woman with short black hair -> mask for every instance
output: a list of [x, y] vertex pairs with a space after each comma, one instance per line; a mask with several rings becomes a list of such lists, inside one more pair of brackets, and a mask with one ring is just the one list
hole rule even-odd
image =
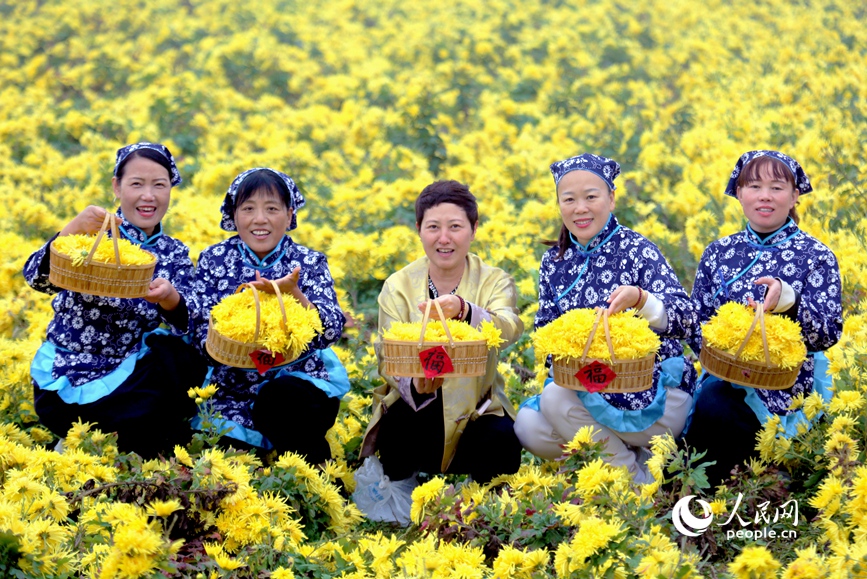
[[[496, 349], [489, 350], [486, 375], [480, 377], [460, 378], [397, 378], [385, 375], [379, 344], [376, 351], [380, 359], [380, 372], [387, 383], [374, 392], [373, 416], [363, 441], [362, 456], [371, 456], [378, 450], [385, 476], [394, 481], [409, 479], [417, 472], [470, 474], [474, 480], [483, 483], [498, 475], [515, 473], [520, 465], [521, 447], [514, 433], [514, 410], [504, 391], [504, 380], [497, 370], [498, 358]], [[378, 298], [380, 334], [395, 322], [421, 322], [426, 301], [437, 300], [446, 318], [463, 321], [477, 328], [484, 321], [493, 322], [500, 330], [506, 347], [518, 339], [524, 329], [516, 305], [517, 295], [514, 280], [503, 270], [488, 265], [469, 250], [478, 226], [478, 204], [467, 186], [456, 181], [438, 181], [427, 186], [416, 200], [417, 230], [426, 255], [388, 277]], [[432, 308], [431, 317], [438, 320], [438, 314]]]

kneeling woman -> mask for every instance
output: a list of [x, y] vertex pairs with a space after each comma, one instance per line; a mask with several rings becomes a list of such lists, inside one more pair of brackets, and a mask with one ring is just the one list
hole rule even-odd
[[[487, 373], [482, 377], [418, 379], [383, 376], [387, 383], [375, 393], [373, 415], [363, 443], [362, 456], [369, 456], [378, 450], [384, 472], [393, 482], [409, 478], [417, 472], [469, 474], [478, 482], [486, 482], [497, 475], [514, 473], [519, 469], [521, 449], [513, 430], [513, 409], [504, 392], [504, 379], [497, 371], [497, 350], [489, 350]], [[491, 321], [499, 328], [506, 347], [518, 340], [523, 330], [516, 305], [517, 294], [513, 278], [501, 269], [489, 266], [469, 251], [478, 223], [478, 208], [475, 198], [466, 186], [455, 181], [438, 181], [426, 187], [416, 200], [416, 225], [426, 255], [388, 277], [378, 299], [380, 333], [396, 322], [421, 322], [427, 300], [438, 300], [445, 316], [479, 327], [483, 321]], [[384, 369], [380, 355], [380, 373]]]
[[[745, 230], [713, 242], [704, 251], [696, 275], [692, 296], [701, 323], [707, 322], [724, 303], [731, 301], [753, 305], [798, 321], [809, 353], [792, 388], [783, 390], [754, 389], [735, 385], [708, 375], [704, 376], [696, 400], [696, 407], [685, 440], [699, 450], [707, 450], [704, 461], [717, 461], [707, 471], [712, 485], [728, 477], [733, 468], [755, 454], [756, 435], [764, 422], [777, 415], [788, 436], [795, 434], [799, 424], [808, 422], [802, 411], [788, 410], [794, 397], [818, 392], [826, 401], [830, 400], [828, 362], [823, 352], [838, 342], [842, 332], [841, 279], [836, 257], [828, 247], [799, 228], [795, 206], [799, 196], [813, 191], [809, 179], [797, 161], [777, 151], [758, 150], [745, 153], [737, 162], [724, 193], [739, 200], [748, 223]], [[700, 330], [691, 340], [691, 347], [698, 353], [702, 347]]]
[[[62, 290], [49, 282], [50, 244], [58, 236], [96, 233], [104, 220], [106, 210], [90, 205], [28, 259], [24, 269], [24, 277], [34, 290], [57, 295], [52, 304], [55, 314], [47, 329], [47, 337], [31, 365], [36, 412], [41, 422], [59, 437], [64, 437], [74, 421], [95, 422], [104, 432], [117, 432], [119, 449], [151, 457], [188, 442], [192, 433], [189, 422], [197, 409], [186, 393], [190, 387], [201, 385], [207, 371], [203, 360], [180, 337], [188, 331], [187, 300], [193, 269], [186, 245], [162, 232], [161, 221], [168, 208], [172, 187], [182, 182], [170, 151], [160, 144], [142, 142], [119, 149], [112, 181], [115, 195], [119, 201], [120, 233], [124, 238], [154, 254], [158, 261], [148, 295], [142, 299], [105, 298]], [[172, 331], [158, 329], [164, 322]]]
[[591, 425], [597, 433], [596, 440], [608, 439], [605, 444], [611, 464], [628, 468], [637, 482], [649, 482], [649, 476], [643, 464], [651, 436], [668, 432], [677, 437], [681, 433], [692, 405], [692, 394], [695, 384], [695, 370], [684, 358], [680, 339], [687, 336], [696, 318], [688, 296], [657, 246], [639, 234], [619, 224], [613, 212], [615, 205], [614, 180], [620, 171], [619, 164], [610, 159], [592, 154], [583, 154], [551, 165], [563, 223], [558, 244], [544, 254], [540, 268], [540, 299], [534, 327], [541, 328], [572, 309], [606, 307], [611, 314], [633, 308], [647, 320], [662, 342], [654, 369], [653, 385], [649, 390], [633, 393], [596, 393], [578, 392], [559, 386], [549, 379], [541, 395], [525, 402], [519, 412], [516, 427], [518, 437], [527, 449], [544, 459], [556, 459], [581, 426]]
[[338, 303], [333, 281], [324, 255], [294, 242], [286, 233], [297, 227], [296, 211], [306, 202], [291, 177], [267, 167], [244, 171], [234, 179], [221, 206], [221, 228], [227, 231], [237, 231], [237, 235], [204, 250], [200, 256], [193, 286], [195, 294], [194, 320], [195, 342], [204, 354], [211, 309], [224, 297], [232, 294], [240, 284], [251, 282], [260, 290], [273, 292], [272, 286], [264, 280], [275, 280], [284, 295], [291, 295], [303, 306], [316, 308], [324, 330], [293, 363], [273, 368], [261, 376], [257, 370], [245, 370], [216, 363], [211, 382], [219, 387], [213, 399], [215, 409], [222, 414], [229, 437], [253, 447], [300, 453], [312, 464], [318, 464], [332, 457], [325, 435], [336, 419], [340, 400], [350, 387], [346, 371], [329, 347], [340, 338], [346, 320]]

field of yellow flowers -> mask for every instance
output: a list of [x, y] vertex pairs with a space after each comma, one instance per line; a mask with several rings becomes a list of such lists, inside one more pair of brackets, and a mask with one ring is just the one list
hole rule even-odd
[[[416, 0], [247, 0], [22, 0], [0, 3], [0, 405], [0, 575], [15, 577], [468, 577], [677, 577], [798, 578], [867, 576], [867, 397], [867, 217], [867, 4], [834, 0], [646, 0]], [[422, 253], [413, 228], [412, 200], [435, 177], [464, 180], [480, 200], [482, 220], [473, 250], [516, 277], [525, 326], [532, 327], [542, 238], [553, 238], [560, 224], [548, 164], [587, 150], [616, 158], [623, 166], [616, 211], [619, 218], [660, 245], [688, 288], [703, 247], [743, 226], [739, 205], [721, 193], [740, 152], [773, 147], [799, 159], [816, 188], [801, 201], [802, 227], [836, 251], [844, 278], [845, 337], [829, 354], [837, 392], [829, 406], [812, 397], [799, 401], [817, 424], [788, 441], [770, 423], [760, 436], [761, 457], [727, 488], [706, 489], [700, 460], [679, 451], [668, 438], [656, 441], [650, 465], [661, 484], [637, 486], [603, 462], [587, 431], [580, 433], [557, 464], [526, 458], [521, 472], [483, 487], [451, 477], [433, 477], [414, 493], [413, 526], [406, 530], [365, 522], [350, 500], [359, 440], [369, 418], [369, 390], [378, 383], [370, 339], [376, 296], [385, 277]], [[250, 166], [272, 166], [292, 175], [307, 198], [295, 239], [327, 255], [344, 307], [357, 322], [339, 349], [354, 385], [329, 436], [336, 461], [320, 470], [289, 454], [268, 462], [221, 447], [209, 433], [162, 461], [118, 455], [112, 435], [83, 424], [69, 432], [62, 455], [34, 416], [28, 366], [51, 318], [50, 299], [27, 288], [20, 273], [26, 257], [87, 204], [112, 206], [110, 178], [116, 148], [140, 140], [162, 141], [174, 152], [186, 182], [175, 190], [165, 227], [191, 247], [193, 256], [221, 238], [218, 207], [232, 177]], [[728, 538], [725, 533], [788, 502], [800, 505], [796, 540]], [[738, 520], [695, 537], [682, 536], [672, 524], [671, 509], [680, 496], [706, 497], [715, 517]], [[538, 366], [526, 336], [501, 359], [511, 398], [517, 403], [541, 387], [532, 377]], [[209, 391], [192, 392], [207, 416]]]

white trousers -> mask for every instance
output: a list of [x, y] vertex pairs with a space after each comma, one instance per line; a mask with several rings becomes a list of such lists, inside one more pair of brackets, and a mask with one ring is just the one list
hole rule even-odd
[[618, 432], [599, 424], [588, 411], [574, 391], [550, 383], [543, 390], [540, 403], [540, 412], [525, 407], [519, 411], [515, 425], [516, 434], [523, 446], [535, 455], [548, 460], [559, 458], [563, 451], [561, 446], [569, 443], [582, 426], [592, 426], [596, 433], [594, 439], [598, 441], [605, 440], [605, 452], [611, 455], [607, 461], [614, 466], [626, 466], [637, 483], [651, 482], [652, 478], [646, 469], [645, 462], [650, 456], [648, 449], [651, 437], [669, 432], [675, 438], [682, 432], [692, 404], [692, 396], [677, 388], [666, 388], [666, 401], [664, 413], [654, 424], [641, 432]]

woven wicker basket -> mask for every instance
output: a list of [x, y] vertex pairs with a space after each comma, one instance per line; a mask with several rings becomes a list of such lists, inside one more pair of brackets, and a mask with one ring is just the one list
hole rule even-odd
[[[452, 362], [453, 371], [439, 376], [445, 378], [483, 376], [487, 372], [488, 348], [486, 340], [463, 341], [455, 342], [452, 338], [439, 303], [433, 300], [427, 302], [418, 343], [411, 341], [383, 340], [381, 354], [383, 358], [384, 374], [395, 377], [413, 377], [424, 378], [425, 374], [419, 356], [421, 351], [438, 346], [443, 346]], [[424, 342], [425, 330], [429, 320], [432, 302], [435, 307], [448, 337], [448, 342]]]
[[[712, 375], [729, 382], [748, 387], [775, 390], [782, 390], [790, 388], [794, 385], [801, 368], [803, 362], [791, 369], [785, 369], [771, 365], [764, 318], [764, 309], [760, 303], [753, 321], [737, 352], [733, 355], [706, 344], [702, 346], [699, 358], [702, 368]], [[749, 361], [739, 359], [757, 325], [760, 326], [765, 362]]]
[[[253, 291], [256, 316], [256, 324], [253, 342], [242, 342], [227, 337], [220, 333], [214, 328], [213, 320], [209, 318], [209, 322], [206, 343], [206, 350], [211, 357], [218, 362], [231, 367], [250, 369], [257, 368], [250, 354], [263, 349], [263, 345], [258, 341], [261, 323], [261, 312], [259, 295], [258, 291], [252, 284], [244, 283], [237, 287], [235, 293], [242, 291], [246, 287]], [[282, 295], [277, 285], [274, 281], [269, 280], [275, 291], [283, 316], [284, 329], [287, 321]], [[294, 361], [297, 357], [292, 357], [273, 367], [286, 365]]]
[[[557, 385], [577, 391], [588, 391], [576, 376], [577, 372], [586, 365], [595, 361], [607, 366], [615, 372], [616, 378], [604, 388], [603, 393], [617, 393], [636, 392], [648, 390], [652, 385], [654, 367], [656, 355], [652, 354], [639, 359], [617, 360], [615, 356], [610, 334], [607, 309], [597, 307], [597, 314], [596, 319], [588, 336], [582, 355], [580, 359], [570, 358], [563, 360], [554, 360], [553, 366], [554, 374], [554, 381]], [[601, 319], [611, 360], [610, 361], [586, 357], [595, 335]]]
[[[154, 255], [152, 263], [145, 265], [121, 265], [118, 244], [119, 235], [116, 215], [106, 210], [106, 215], [99, 233], [89, 254], [80, 266], [74, 266], [72, 258], [56, 250], [52, 242], [50, 249], [50, 261], [49, 282], [60, 288], [76, 292], [105, 297], [122, 298], [140, 298], [147, 295], [152, 281], [157, 261]], [[111, 227], [116, 263], [101, 263], [91, 261], [102, 238], [109, 226]]]

